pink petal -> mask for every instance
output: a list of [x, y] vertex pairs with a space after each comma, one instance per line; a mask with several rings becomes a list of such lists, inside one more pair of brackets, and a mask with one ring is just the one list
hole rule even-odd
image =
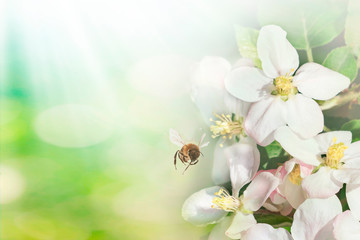
[[225, 80], [225, 87], [228, 92], [234, 96], [244, 101], [251, 102], [256, 102], [271, 94], [272, 88], [273, 88], [272, 79], [265, 76], [262, 71], [256, 68], [252, 67], [242, 67], [234, 69], [230, 72]]
[[253, 180], [244, 192], [243, 195], [244, 196], [243, 201], [243, 205], [246, 210], [255, 211], [256, 211], [263, 205], [266, 200], [275, 189], [276, 189], [280, 182], [279, 179], [272, 174], [267, 172], [263, 172], [253, 179]]
[[303, 65], [299, 68], [293, 80], [294, 85], [296, 86], [301, 93], [308, 97], [313, 98], [319, 100], [327, 100], [334, 97], [340, 92], [348, 87], [350, 83], [350, 79], [343, 75], [335, 71], [329, 69], [319, 64], [311, 62]]
[[273, 25], [269, 25], [261, 28], [259, 34], [257, 42], [258, 55], [262, 63], [262, 67], [265, 73], [268, 77], [273, 78], [290, 73], [292, 74], [298, 67], [299, 63], [299, 59], [298, 54], [296, 50], [290, 43], [286, 38], [286, 32], [278, 26]]
[[294, 96], [289, 98], [286, 103], [287, 109], [287, 123], [292, 130], [302, 138], [307, 139], [313, 137], [322, 131], [324, 127], [324, 119], [323, 114], [319, 106], [313, 99], [306, 97], [301, 94], [297, 94]]
[[274, 229], [271, 225], [265, 224], [256, 224], [247, 230], [243, 237], [240, 239], [245, 240], [291, 240], [293, 239], [290, 234], [289, 232], [282, 228]]
[[343, 183], [336, 180], [333, 176], [333, 172], [334, 170], [328, 167], [321, 167], [317, 172], [311, 175], [304, 178], [302, 182], [302, 186], [304, 190], [309, 198], [326, 198], [330, 197], [334, 195], [342, 188], [343, 184]]
[[307, 199], [303, 204], [299, 206], [294, 215], [294, 219], [293, 224], [291, 228], [292, 236], [297, 240], [313, 240], [321, 229], [325, 227], [335, 216], [342, 212], [342, 208], [341, 204], [339, 200], [335, 195], [327, 199]]
[[253, 104], [250, 109], [248, 115], [245, 120], [245, 129], [248, 135], [249, 135], [256, 140], [259, 145], [265, 145], [261, 143], [278, 128], [285, 125], [286, 121], [284, 112], [285, 108], [285, 102], [279, 98], [272, 96]]
[[334, 235], [336, 240], [359, 240], [360, 238], [360, 224], [358, 220], [357, 221], [351, 212], [351, 211], [347, 210], [336, 217], [333, 224], [334, 226]]

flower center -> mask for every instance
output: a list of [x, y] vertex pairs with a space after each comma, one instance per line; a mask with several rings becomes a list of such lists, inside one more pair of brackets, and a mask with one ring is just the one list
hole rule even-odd
[[337, 169], [341, 166], [340, 163], [344, 155], [344, 151], [349, 147], [343, 144], [343, 142], [337, 143], [336, 142], [337, 140], [334, 136], [333, 141], [333, 145], [332, 145], [328, 148], [326, 156], [325, 165], [329, 166], [329, 167]]
[[[292, 82], [293, 78], [293, 76], [289, 75], [292, 73], [288, 73], [284, 75], [282, 75], [274, 79], [273, 83], [276, 89], [273, 92], [272, 90], [272, 95], [280, 95], [281, 99], [285, 101], [287, 101], [290, 94], [294, 94], [293, 95], [297, 93], [297, 88], [293, 86]], [[291, 72], [295, 71], [293, 70], [295, 69], [291, 69]]]
[[213, 198], [212, 203], [215, 204], [210, 206], [213, 208], [221, 209], [228, 212], [236, 212], [239, 208], [241, 204], [240, 203], [239, 199], [232, 196], [225, 190], [222, 188], [219, 190], [220, 191], [215, 193], [216, 197]]
[[236, 120], [233, 120], [231, 116], [223, 114], [219, 115], [218, 114], [214, 114], [214, 115], [218, 120], [209, 119], [212, 122], [216, 124], [211, 126], [210, 125], [210, 129], [213, 134], [212, 137], [214, 138], [219, 136], [223, 136], [224, 139], [231, 139], [235, 135], [241, 135], [246, 136], [243, 125], [243, 118], [240, 118]]
[[289, 178], [290, 182], [297, 185], [301, 185], [302, 180], [303, 178], [301, 176], [301, 171], [300, 166], [299, 164], [295, 164], [295, 165], [290, 174], [289, 173]]

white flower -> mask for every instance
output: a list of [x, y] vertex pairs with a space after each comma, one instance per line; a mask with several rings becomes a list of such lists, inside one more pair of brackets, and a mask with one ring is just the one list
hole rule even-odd
[[[257, 211], [263, 204], [270, 194], [278, 185], [278, 179], [269, 173], [261, 173], [253, 180], [244, 192], [242, 196], [238, 197], [234, 192], [232, 196], [225, 190], [217, 186], [200, 190], [189, 197], [184, 203], [182, 213], [184, 219], [196, 225], [202, 225], [214, 223], [224, 220], [219, 224], [221, 225], [215, 227], [211, 233], [209, 239], [218, 239], [225, 238], [225, 235], [233, 239], [239, 239], [241, 236], [247, 229], [256, 224], [256, 221], [252, 213], [253, 211]], [[251, 179], [232, 178], [237, 179], [237, 183], [233, 184], [233, 189], [238, 186], [246, 184]], [[226, 218], [228, 212], [232, 212], [235, 214]]]
[[335, 195], [327, 199], [307, 199], [296, 211], [294, 215], [294, 220], [291, 229], [292, 236], [296, 240], [355, 240], [360, 239], [360, 223], [354, 217], [351, 211], [342, 212], [342, 207], [340, 201]]
[[[260, 154], [254, 141], [246, 136], [243, 124], [244, 119], [247, 114], [250, 104], [234, 97], [227, 92], [225, 88], [224, 83], [226, 76], [231, 70], [231, 64], [226, 60], [222, 58], [209, 56], [202, 59], [194, 68], [191, 75], [192, 83], [192, 99], [199, 109], [207, 124], [209, 125], [214, 137], [220, 137], [215, 148], [212, 174], [212, 178], [215, 184], [223, 184], [230, 181], [230, 174], [228, 164], [228, 157], [233, 157], [236, 153], [236, 158], [247, 159], [247, 163], [260, 162]], [[240, 59], [233, 67], [238, 68], [245, 66], [254, 66], [250, 59]], [[236, 143], [235, 136], [245, 145], [235, 145], [238, 147], [227, 150], [228, 147]]]
[[277, 130], [275, 134], [275, 138], [288, 153], [304, 163], [315, 166], [315, 173], [304, 178], [301, 185], [310, 198], [327, 198], [337, 193], [342, 187], [345, 182], [348, 186], [346, 190], [347, 194], [347, 198], [350, 207], [356, 216], [360, 216], [360, 208], [355, 203], [360, 197], [360, 193], [358, 189], [360, 182], [360, 141], [351, 144], [352, 134], [348, 131], [336, 131], [320, 134], [313, 138], [305, 140], [301, 139], [297, 136], [287, 127], [282, 127]]
[[348, 78], [341, 74], [324, 67], [316, 63], [307, 63], [301, 66], [297, 71], [295, 76], [293, 76], [299, 64], [299, 60], [298, 53], [286, 38], [286, 32], [278, 26], [271, 25], [261, 28], [257, 43], [257, 51], [262, 64], [263, 71], [253, 67], [243, 67], [235, 69], [230, 73], [225, 81], [225, 87], [232, 95], [242, 100], [253, 103], [245, 120], [245, 128], [247, 133], [252, 137], [261, 145], [266, 145], [274, 140], [273, 135], [275, 130], [282, 126], [287, 125], [297, 134], [303, 138], [309, 138], [314, 136], [323, 130], [324, 123], [322, 111], [318, 105], [313, 99], [322, 100], [328, 100], [349, 86], [350, 82]]

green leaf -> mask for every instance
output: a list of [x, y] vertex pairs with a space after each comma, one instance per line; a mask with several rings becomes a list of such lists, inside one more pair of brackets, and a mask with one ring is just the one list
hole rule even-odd
[[355, 56], [359, 57], [360, 55], [360, 24], [359, 26], [360, 18], [360, 1], [356, 0], [349, 0], [348, 13], [345, 26], [345, 33], [344, 35], [345, 39], [345, 43], [352, 48], [352, 52]]
[[357, 72], [358, 70], [356, 65], [356, 61], [354, 57], [351, 52], [351, 48], [349, 47], [340, 47], [332, 50], [327, 56], [323, 63], [323, 67], [324, 66], [340, 73], [346, 76], [352, 81], [356, 78]]
[[342, 125], [341, 130], [345, 130], [353, 132], [352, 133], [352, 138], [353, 142], [356, 141], [360, 140], [360, 119], [354, 119]]
[[276, 141], [273, 142], [269, 145], [265, 147], [267, 153], [269, 158], [274, 158], [280, 156], [281, 152], [282, 152], [282, 148], [280, 144]]
[[278, 25], [284, 29], [287, 33], [287, 38], [296, 49], [306, 49], [321, 46], [330, 42], [341, 33], [344, 27], [347, 9], [346, 2], [335, 0], [296, 0], [292, 1], [286, 0], [260, 0], [258, 6], [258, 20], [262, 26], [272, 24]]
[[254, 216], [256, 219], [258, 223], [266, 223], [271, 225], [275, 227], [278, 227], [291, 226], [292, 220], [292, 218], [285, 216], [272, 214], [270, 215], [254, 214]]
[[252, 59], [256, 67], [262, 68], [261, 67], [261, 62], [258, 56], [257, 51], [257, 40], [259, 32], [258, 30], [252, 28], [248, 28], [237, 25], [235, 25], [235, 30], [237, 43], [239, 51], [242, 56], [246, 58]]

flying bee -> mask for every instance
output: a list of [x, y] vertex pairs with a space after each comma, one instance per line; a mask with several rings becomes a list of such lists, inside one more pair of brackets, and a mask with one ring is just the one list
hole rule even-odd
[[190, 165], [194, 165], [198, 163], [198, 159], [201, 153], [202, 156], [200, 149], [207, 146], [210, 143], [208, 142], [203, 143], [206, 134], [204, 133], [201, 138], [199, 144], [189, 143], [185, 143], [184, 141], [176, 130], [172, 129], [171, 128], [169, 132], [170, 134], [170, 141], [181, 148], [180, 150], [177, 150], [174, 156], [174, 165], [176, 170], [176, 164], [177, 158], [179, 158], [183, 164], [187, 166], [183, 172], [183, 175]]

